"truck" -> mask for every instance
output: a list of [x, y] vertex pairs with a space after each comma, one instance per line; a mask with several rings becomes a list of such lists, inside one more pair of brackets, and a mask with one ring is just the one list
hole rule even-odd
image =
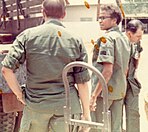
[[[40, 0], [1, 0], [0, 3], [0, 62], [1, 62], [7, 53], [13, 42], [18, 34], [24, 30], [28, 28], [42, 24], [41, 5], [42, 1]], [[22, 112], [23, 106], [16, 98], [15, 96], [10, 90], [1, 74], [0, 75], [0, 132], [17, 132], [19, 131], [20, 121], [22, 116]], [[19, 70], [15, 72], [19, 81], [20, 85], [25, 83], [25, 68], [22, 66]], [[2, 67], [1, 63], [0, 65], [0, 69]]]

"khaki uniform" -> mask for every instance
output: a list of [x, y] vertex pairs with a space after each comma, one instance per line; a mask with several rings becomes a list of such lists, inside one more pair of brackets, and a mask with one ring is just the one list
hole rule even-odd
[[[103, 37], [106, 38], [106, 43], [101, 42], [101, 39], [98, 40], [99, 49], [94, 48], [93, 57], [93, 64], [98, 70], [102, 72], [103, 68], [103, 63], [105, 62], [114, 64], [113, 65], [113, 73], [107, 85], [108, 85], [108, 90], [109, 104], [108, 108], [110, 109], [111, 113], [111, 126], [112, 132], [121, 132], [121, 127], [122, 111], [123, 99], [125, 96], [127, 84], [126, 81], [126, 73], [128, 68], [128, 64], [130, 55], [130, 45], [126, 37], [120, 32], [118, 27], [114, 27], [107, 31]], [[97, 102], [97, 107], [96, 111], [92, 113], [92, 117], [95, 117], [94, 121], [101, 122], [102, 122], [102, 112], [103, 104], [102, 97], [98, 97]], [[98, 78], [93, 74], [92, 75], [92, 89], [94, 90], [95, 87], [98, 82]]]
[[126, 95], [124, 100], [126, 116], [126, 132], [140, 132], [140, 122], [139, 105], [139, 95], [141, 87], [141, 85], [135, 76], [135, 71], [137, 67], [138, 63], [138, 61], [140, 54], [142, 50], [142, 46], [141, 48], [140, 44], [132, 44], [131, 46], [132, 48], [131, 52], [131, 56], [129, 64], [129, 69], [127, 79], [127, 90]]
[[[69, 63], [75, 61], [80, 61], [87, 62], [88, 58], [86, 50], [83, 44], [81, 39], [67, 31], [65, 27], [58, 21], [53, 19], [39, 26], [25, 30], [25, 31], [18, 35], [10, 51], [2, 63], [6, 67], [13, 69], [15, 69], [18, 64], [23, 64], [26, 60], [27, 74], [27, 78], [25, 92], [25, 98], [27, 105], [25, 106], [21, 128], [21, 132], [27, 131], [32, 132], [44, 132], [48, 131], [48, 124], [51, 131], [57, 130], [56, 132], [64, 132], [64, 126], [58, 130], [56, 127], [57, 125], [54, 119], [56, 125], [51, 125], [51, 119], [60, 118], [63, 117], [63, 113], [63, 107], [65, 104], [65, 91], [63, 82], [62, 77], [62, 71], [65, 66]], [[70, 85], [71, 114], [81, 114], [81, 108], [78, 93], [75, 87], [75, 83], [83, 83], [89, 81], [90, 77], [87, 69], [78, 67], [76, 67], [71, 69], [68, 73], [68, 77]], [[46, 122], [46, 126], [45, 124], [44, 127], [37, 127], [41, 126], [41, 122]], [[62, 124], [64, 125], [63, 118], [62, 119]], [[28, 111], [32, 111], [29, 114]], [[48, 117], [48, 123], [46, 121]], [[24, 130], [24, 124], [26, 127]], [[46, 116], [41, 117], [45, 114]]]

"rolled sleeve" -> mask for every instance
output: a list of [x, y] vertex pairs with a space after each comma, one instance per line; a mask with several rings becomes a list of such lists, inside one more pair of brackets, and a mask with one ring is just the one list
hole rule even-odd
[[22, 49], [19, 45], [16, 45], [12, 46], [9, 52], [1, 63], [2, 63], [2, 65], [6, 67], [11, 69], [15, 69], [19, 67], [19, 65], [24, 63], [24, 61], [25, 61], [23, 56], [24, 52], [24, 51], [20, 49]]
[[4, 67], [6, 67], [10, 69], [16, 69], [17, 65], [18, 65], [18, 61], [14, 58], [12, 56], [8, 56], [8, 54], [1, 63]]
[[75, 83], [80, 84], [80, 83], [84, 83], [90, 80], [90, 76], [88, 70], [86, 68], [85, 70], [74, 74]]
[[99, 56], [97, 60], [98, 63], [106, 62], [111, 63], [113, 64], [114, 62], [114, 57], [110, 56], [101, 55], [103, 56]]
[[23, 45], [24, 45], [24, 39], [23, 34], [21, 35], [19, 35], [14, 42], [5, 58], [4, 59], [1, 63], [2, 65], [6, 67], [11, 69], [15, 69], [19, 67], [19, 64], [23, 64], [25, 60], [25, 49]]
[[[87, 68], [77, 67], [76, 68], [75, 66], [73, 75], [74, 77], [75, 83], [78, 83], [76, 84], [80, 83], [84, 83], [90, 80], [90, 77], [89, 72]], [[80, 51], [80, 57], [75, 61], [80, 61], [88, 63], [88, 55], [85, 47], [82, 41], [83, 40], [79, 40], [79, 45], [80, 43], [79, 47]]]

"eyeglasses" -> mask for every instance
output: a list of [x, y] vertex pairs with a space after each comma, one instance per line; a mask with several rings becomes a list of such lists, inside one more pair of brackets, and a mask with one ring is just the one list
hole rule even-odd
[[99, 17], [96, 19], [100, 20], [104, 20], [108, 18], [111, 18], [111, 16], [103, 16]]

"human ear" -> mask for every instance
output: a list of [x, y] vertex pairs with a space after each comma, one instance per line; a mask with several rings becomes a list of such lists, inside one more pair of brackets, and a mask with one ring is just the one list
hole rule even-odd
[[113, 23], [116, 24], [117, 24], [117, 19], [115, 18], [113, 18]]
[[128, 37], [130, 41], [132, 37], [132, 32], [128, 31], [127, 33], [127, 37]]
[[66, 15], [66, 11], [64, 11], [64, 13], [62, 17], [61, 16], [62, 20]]
[[47, 17], [45, 10], [42, 8], [41, 11], [44, 21]]

